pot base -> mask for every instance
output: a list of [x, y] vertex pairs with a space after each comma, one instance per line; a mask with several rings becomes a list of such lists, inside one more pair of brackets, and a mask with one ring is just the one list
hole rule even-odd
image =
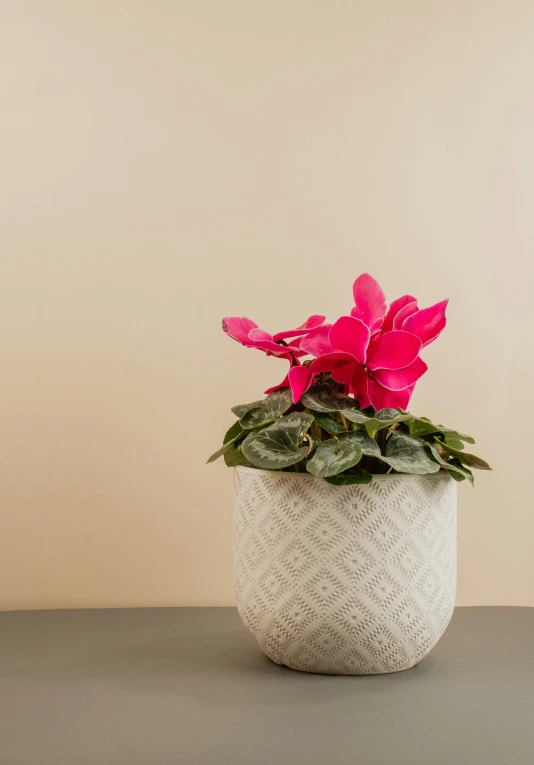
[[284, 664], [280, 664], [277, 662], [272, 662], [289, 670], [309, 674], [314, 674], [330, 676], [360, 677], [373, 676], [377, 676], [387, 674], [393, 674], [408, 671], [418, 666], [419, 662], [408, 667], [383, 671], [377, 672], [362, 673], [358, 672], [322, 672], [294, 667]]

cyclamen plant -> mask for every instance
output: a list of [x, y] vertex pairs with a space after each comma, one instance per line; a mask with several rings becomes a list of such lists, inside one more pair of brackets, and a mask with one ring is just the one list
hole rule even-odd
[[364, 273], [353, 284], [354, 308], [331, 325], [322, 314], [310, 316], [300, 327], [271, 335], [245, 316], [223, 318], [223, 331], [243, 345], [286, 360], [289, 364], [288, 372], [280, 384], [265, 391], [266, 398], [231, 408], [237, 420], [225, 434], [223, 446], [208, 459], [210, 463], [222, 455], [228, 467], [243, 465], [267, 470], [307, 472], [335, 485], [370, 483], [374, 474], [391, 473], [427, 474], [445, 470], [457, 481], [474, 480], [471, 468], [490, 469], [488, 463], [465, 450], [464, 443], [473, 444], [474, 438], [409, 413], [407, 408], [417, 382], [428, 369], [419, 353], [437, 338], [445, 328], [447, 299], [421, 310], [415, 297], [406, 294], [387, 306], [384, 291], [371, 275]]

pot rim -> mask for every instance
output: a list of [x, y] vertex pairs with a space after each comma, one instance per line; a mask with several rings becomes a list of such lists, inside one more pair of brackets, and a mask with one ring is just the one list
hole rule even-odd
[[[297, 473], [285, 472], [278, 470], [268, 470], [248, 467], [243, 465], [239, 465], [234, 468], [235, 470], [268, 475], [281, 475], [293, 478], [308, 480], [324, 481], [324, 478], [313, 475], [309, 473]], [[385, 474], [372, 474], [373, 480], [371, 483], [378, 479], [382, 480], [401, 479], [416, 479], [429, 478], [441, 476], [450, 480], [453, 480], [446, 470], [439, 470], [434, 473], [420, 474], [405, 473]], [[333, 484], [326, 484], [332, 488], [347, 488], [347, 486], [337, 486]], [[355, 486], [367, 486], [371, 484], [351, 484]]]

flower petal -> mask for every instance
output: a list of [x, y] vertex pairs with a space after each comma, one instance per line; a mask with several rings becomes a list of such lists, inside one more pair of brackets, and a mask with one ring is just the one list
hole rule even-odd
[[445, 316], [448, 300], [444, 300], [430, 307], [418, 311], [406, 319], [403, 324], [403, 330], [411, 333], [420, 338], [423, 347], [434, 341], [446, 326], [446, 316]]
[[314, 360], [310, 366], [311, 374], [316, 375], [322, 372], [331, 372], [332, 378], [346, 386], [351, 386], [355, 367], [361, 368], [358, 362], [350, 354], [338, 353], [331, 353]]
[[398, 408], [406, 409], [413, 391], [413, 386], [400, 391], [392, 391], [382, 386], [375, 380], [369, 377], [367, 390], [370, 402], [375, 410], [379, 410], [385, 408], [399, 409]]
[[330, 372], [341, 365], [352, 364], [356, 363], [354, 357], [349, 354], [338, 352], [326, 354], [314, 360], [310, 366], [311, 371], [315, 375], [326, 371]]
[[355, 307], [351, 312], [351, 316], [360, 320], [371, 329], [377, 329], [375, 325], [380, 324], [386, 312], [386, 300], [384, 292], [377, 281], [369, 273], [363, 273], [355, 281], [353, 285], [353, 292]]
[[380, 340], [381, 332], [378, 332], [372, 335], [367, 350], [367, 359], [372, 358]]
[[258, 327], [252, 328], [249, 332], [249, 338], [252, 342], [263, 341], [273, 341], [273, 336], [269, 333], [265, 331]]
[[222, 321], [222, 328], [228, 335], [237, 341], [246, 346], [252, 345], [248, 336], [251, 330], [258, 328], [258, 325], [254, 322], [246, 317], [225, 317]]
[[394, 329], [393, 322], [399, 311], [406, 305], [413, 302], [416, 302], [416, 298], [410, 295], [404, 295], [391, 303], [388, 310], [381, 327], [383, 333], [390, 331]]
[[406, 305], [400, 310], [394, 320], [393, 327], [394, 330], [402, 330], [404, 321], [410, 316], [418, 311], [417, 301], [413, 301], [413, 302]]
[[412, 363], [418, 355], [421, 345], [421, 341], [414, 335], [404, 331], [394, 331], [396, 330], [380, 335], [378, 343], [372, 357], [368, 361], [368, 365], [370, 369], [400, 369]]
[[352, 387], [354, 376], [357, 370], [363, 370], [363, 368], [353, 359], [349, 362], [339, 361], [331, 372], [332, 377], [335, 381], [347, 386]]
[[329, 340], [329, 333], [332, 326], [331, 324], [325, 324], [311, 331], [298, 342], [298, 345], [301, 350], [316, 357], [318, 357], [335, 351], [334, 347]]
[[268, 355], [273, 355], [282, 358], [291, 358], [291, 351], [287, 347], [281, 346], [271, 341], [258, 341], [253, 343], [250, 347], [264, 351]]
[[301, 325], [295, 329], [277, 333], [272, 337], [276, 341], [290, 337], [295, 337], [303, 335], [316, 328], [322, 325], [326, 317], [322, 315], [312, 315]]
[[366, 360], [366, 353], [370, 338], [370, 329], [361, 319], [345, 316], [337, 320], [331, 328], [329, 338], [331, 344], [337, 349], [353, 356], [360, 364], [364, 365]]
[[254, 328], [249, 333], [248, 337], [249, 341], [248, 345], [251, 347], [262, 350], [269, 355], [273, 355], [284, 358], [290, 358], [292, 353], [299, 353], [299, 349], [291, 346], [282, 345], [275, 343], [271, 335], [260, 328]]
[[353, 369], [353, 375], [350, 384], [350, 391], [359, 403], [361, 408], [367, 408], [370, 404], [367, 391], [368, 383], [368, 375], [364, 368], [357, 364]]
[[427, 371], [428, 367], [426, 363], [418, 356], [413, 363], [408, 366], [401, 369], [394, 370], [384, 369], [378, 369], [373, 372], [373, 378], [377, 381], [384, 387], [393, 391], [400, 391], [415, 384], [420, 377]]
[[292, 393], [293, 399], [293, 403], [296, 404], [300, 399], [304, 392], [308, 390], [313, 381], [313, 375], [308, 365], [303, 365], [301, 366], [293, 366], [289, 371], [288, 378]]

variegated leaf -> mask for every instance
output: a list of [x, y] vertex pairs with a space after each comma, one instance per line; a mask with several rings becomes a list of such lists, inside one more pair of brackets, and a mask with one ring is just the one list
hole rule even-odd
[[240, 421], [241, 427], [245, 430], [249, 430], [273, 423], [275, 418], [268, 415], [264, 407], [262, 406], [248, 410], [243, 416]]
[[344, 431], [345, 429], [342, 424], [333, 419], [329, 414], [325, 413], [315, 412], [314, 415], [315, 420], [320, 427], [327, 432], [331, 434], [338, 434]]
[[241, 447], [244, 455], [256, 467], [268, 470], [279, 470], [301, 461], [307, 454], [309, 450], [309, 445], [302, 445], [304, 437], [313, 420], [313, 416], [303, 412], [299, 412], [283, 417], [261, 431], [250, 433], [243, 442]]
[[353, 423], [357, 424], [361, 424], [366, 422], [370, 418], [358, 409], [342, 409], [341, 412], [345, 418]]
[[263, 403], [263, 406], [269, 417], [270, 417], [274, 420], [284, 414], [292, 405], [292, 394], [290, 388], [283, 388], [273, 392], [267, 396]]
[[[411, 420], [413, 415], [403, 414], [395, 410], [381, 410], [373, 417], [368, 419], [363, 423], [366, 431], [371, 438], [375, 438], [376, 434], [382, 429], [390, 427], [395, 424]], [[389, 414], [394, 411], [396, 415]], [[381, 413], [385, 412], [389, 413], [386, 415]], [[383, 415], [380, 417], [377, 415]]]
[[328, 483], [339, 486], [357, 484], [370, 484], [373, 478], [371, 473], [358, 467], [352, 467], [349, 471], [325, 478]]
[[238, 418], [242, 418], [246, 412], [251, 409], [259, 407], [263, 404], [263, 400], [258, 400], [260, 401], [255, 401], [248, 404], [238, 405], [234, 406], [231, 410]]
[[362, 431], [353, 431], [346, 437], [359, 443], [362, 449], [362, 454], [367, 456], [380, 457], [381, 453], [380, 448], [375, 440]]
[[426, 444], [422, 439], [413, 437], [402, 433], [393, 432], [387, 441], [385, 456], [379, 457], [398, 472], [414, 474], [425, 474], [438, 472], [440, 466], [428, 453], [425, 448]]
[[319, 386], [310, 389], [301, 397], [301, 401], [304, 406], [314, 411], [323, 412], [331, 412], [355, 408], [356, 404], [355, 400], [338, 392], [327, 386]]
[[407, 415], [409, 413], [400, 412], [399, 410], [391, 408], [386, 408], [376, 411], [374, 416], [377, 420], [388, 422], [395, 421], [399, 414], [403, 414]]
[[321, 442], [318, 446], [312, 458], [307, 461], [307, 470], [312, 474], [319, 477], [328, 477], [333, 476], [357, 464], [361, 458], [362, 454], [362, 450], [361, 446], [357, 441], [346, 438], [334, 439], [336, 438]]

